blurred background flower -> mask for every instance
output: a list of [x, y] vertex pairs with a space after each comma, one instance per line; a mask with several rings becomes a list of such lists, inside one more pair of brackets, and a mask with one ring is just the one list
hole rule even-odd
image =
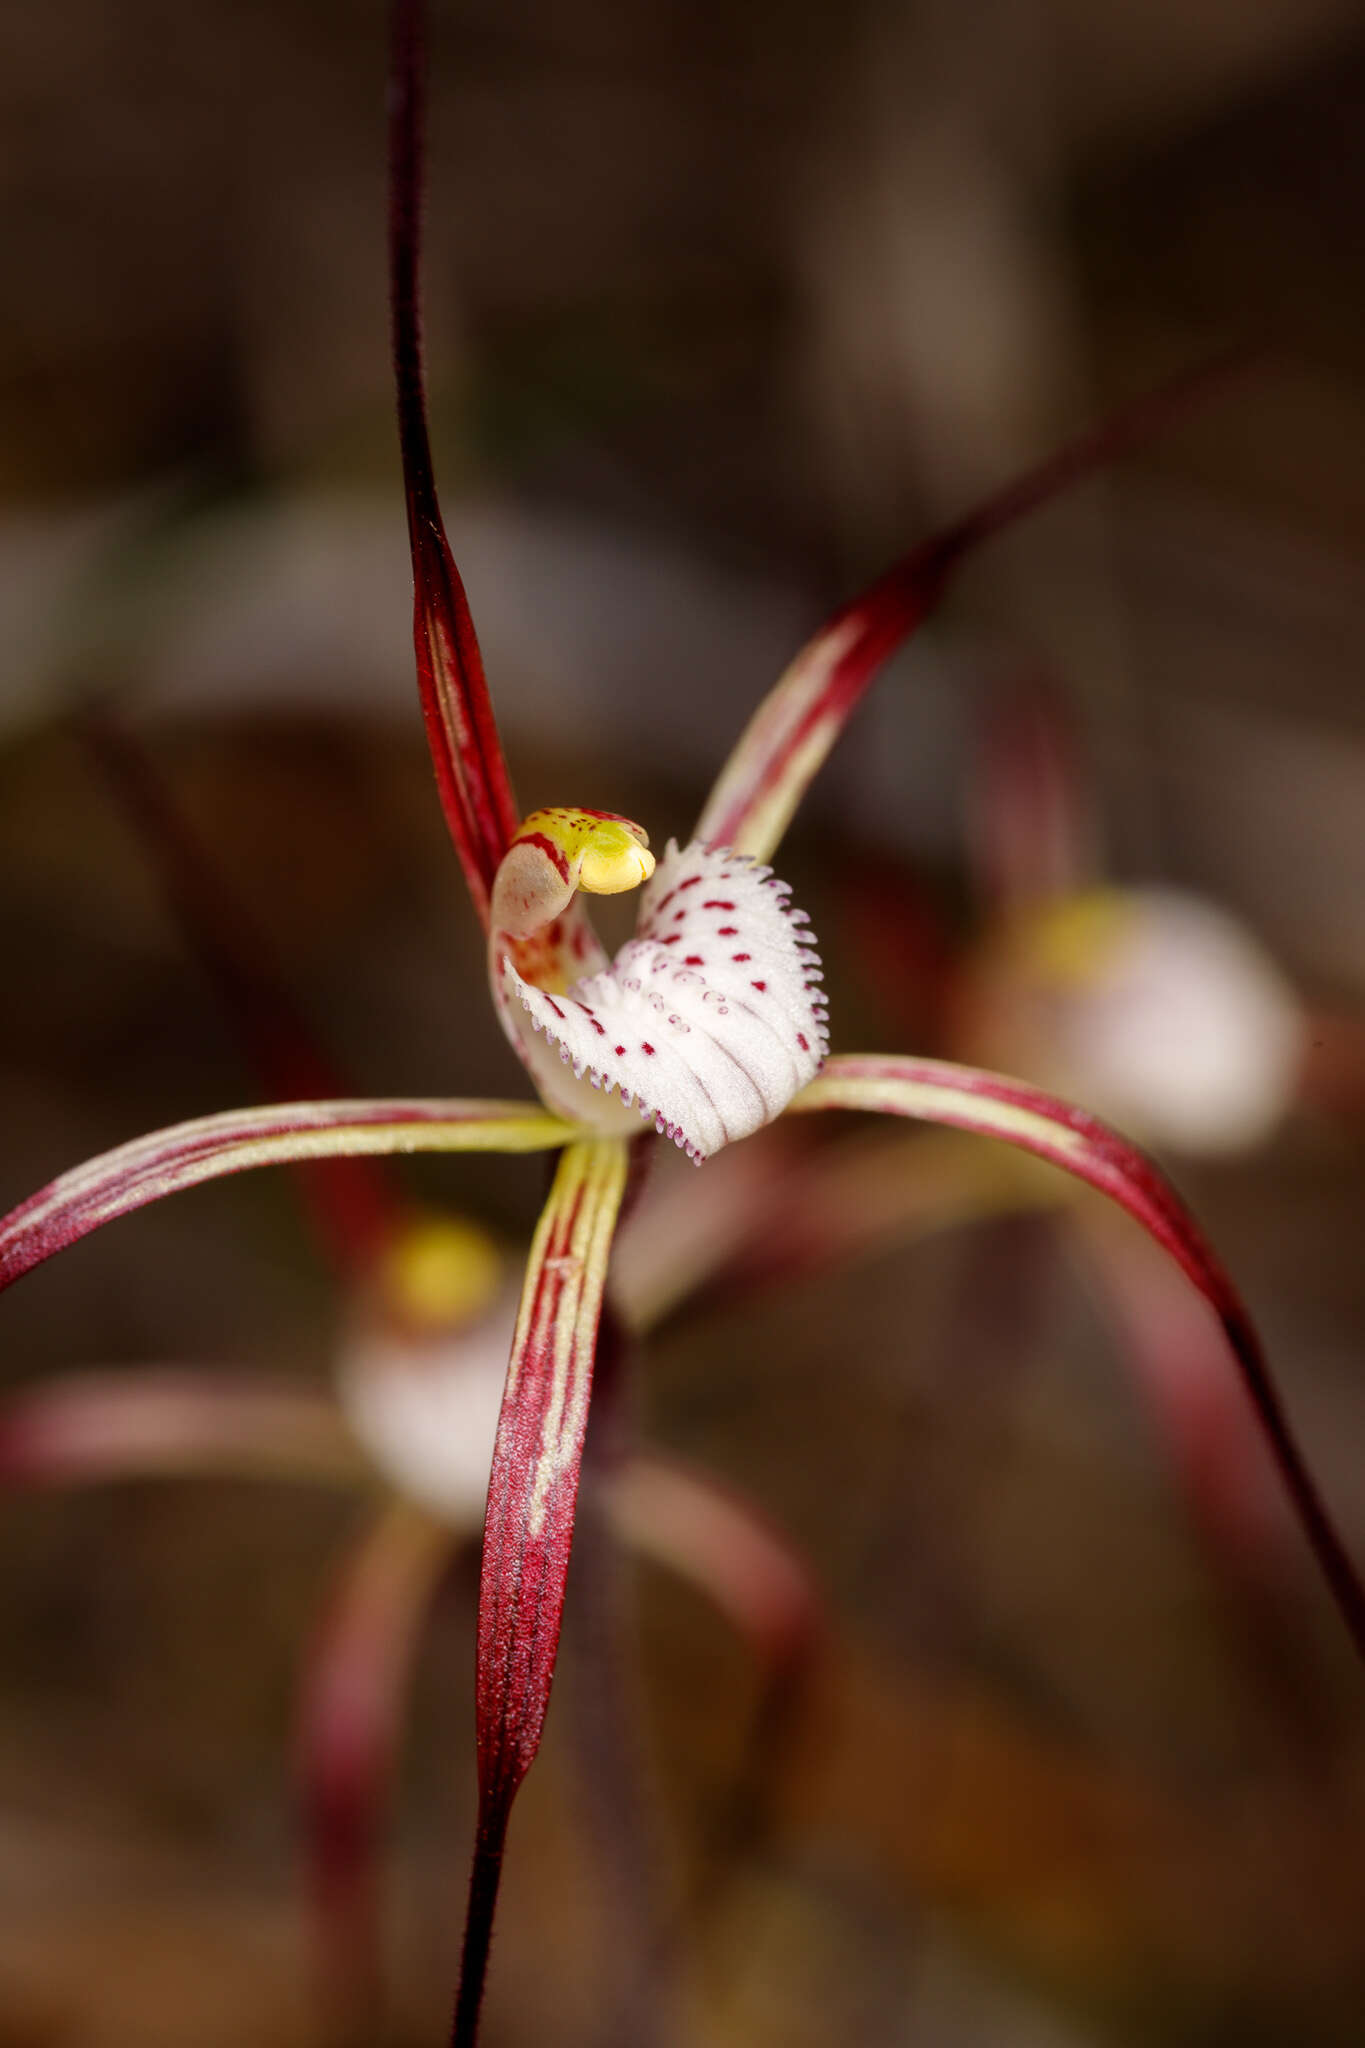
[[[1217, 965], [1236, 920], [1230, 1019], [1296, 1057], [1308, 1110], [1243, 1124], [1251, 1152], [1175, 1166], [1261, 1318], [1318, 1473], [1361, 1552], [1361, 1094], [1354, 1019], [1365, 993], [1361, 198], [1365, 41], [1345, 0], [1235, 8], [612, 6], [483, 8], [443, 7], [434, 48], [430, 360], [444, 497], [525, 801], [595, 800], [644, 820], [659, 845], [694, 816], [706, 772], [814, 620], [912, 539], [1112, 402], [1234, 334], [1271, 330], [1267, 367], [1113, 473], [982, 554], [849, 731], [783, 856], [821, 934], [845, 1043], [906, 1043], [897, 1004], [866, 982], [834, 877], [909, 859], [952, 926], [969, 892], [961, 809], [978, 714], [1006, 663], [1055, 677], [1093, 767], [1106, 877], [1162, 914], [1112, 929], [1111, 974]], [[388, 389], [383, 288], [383, 8], [82, 3], [0, 25], [9, 316], [0, 326], [0, 905], [5, 1203], [122, 1137], [256, 1092], [121, 823], [64, 724], [75, 694], [116, 687], [363, 1090], [502, 1094], [517, 1077], [485, 1009], [479, 945], [446, 844], [412, 701], [406, 561]], [[698, 1942], [674, 2025], [688, 2043], [1222, 2041], [1353, 2042], [1362, 1981], [1360, 1688], [1307, 1573], [1293, 1575], [1280, 1687], [1249, 1659], [1186, 1531], [1107, 1328], [1069, 1269], [1049, 1266], [1047, 1342], [1021, 1381], [1005, 1280], [984, 1291], [972, 1225], [668, 1328], [636, 1393], [653, 1438], [725, 1472], [800, 1536], [832, 1598], [846, 1646], [824, 1724], [788, 1785], [779, 1838], [739, 1867]], [[6, 1675], [0, 1688], [0, 2040], [131, 2044], [304, 2039], [283, 1760], [298, 1650], [349, 1510], [334, 1497], [218, 1486], [0, 1504]], [[6, 1377], [167, 1357], [323, 1380], [333, 1351], [331, 1295], [283, 1187], [268, 1177], [206, 1189], [85, 1243], [7, 1302]], [[419, 1670], [394, 1915], [401, 2007], [416, 2039], [439, 2033], [470, 1818], [469, 1588], [455, 1586]], [[521, 1810], [489, 2039], [593, 2039], [594, 1961], [611, 1938], [584, 1879], [557, 1716]], [[702, 1605], [649, 1570], [640, 1585], [641, 1683], [675, 1872], [697, 1863], [700, 1808], [733, 1757], [752, 1672]], [[527, 1232], [541, 1189], [533, 1163], [450, 1160], [413, 1168], [412, 1186], [511, 1238]], [[835, 1360], [873, 1357], [853, 1407]]]

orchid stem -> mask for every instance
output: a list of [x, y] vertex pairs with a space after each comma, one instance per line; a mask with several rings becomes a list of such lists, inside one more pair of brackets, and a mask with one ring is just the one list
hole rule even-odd
[[485, 1985], [487, 1977], [493, 1924], [499, 1892], [509, 1810], [504, 1800], [492, 1814], [481, 1802], [471, 1874], [459, 1987], [451, 2037], [451, 2048], [476, 2048]]

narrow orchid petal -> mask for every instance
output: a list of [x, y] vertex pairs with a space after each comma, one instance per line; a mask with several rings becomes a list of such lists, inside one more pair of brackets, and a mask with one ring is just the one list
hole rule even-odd
[[792, 1104], [793, 1110], [847, 1109], [898, 1115], [944, 1124], [999, 1138], [1050, 1161], [1094, 1187], [1128, 1211], [1171, 1256], [1217, 1314], [1306, 1535], [1358, 1649], [1365, 1656], [1365, 1589], [1318, 1493], [1288, 1423], [1251, 1318], [1232, 1283], [1179, 1198], [1147, 1155], [1087, 1112], [1007, 1077], [944, 1062], [890, 1056], [856, 1055], [831, 1058], [820, 1075]]
[[424, 9], [420, 0], [396, 0], [390, 102], [390, 249], [392, 340], [400, 441], [415, 592], [414, 645], [424, 721], [443, 809], [480, 919], [486, 927], [493, 877], [517, 827], [518, 817], [468, 602], [443, 527], [432, 460], [425, 403], [420, 301], [420, 278], [424, 103]]
[[[226, 890], [207, 851], [172, 802], [142, 745], [105, 707], [89, 709], [82, 724], [92, 752], [153, 867], [168, 906], [187, 945], [195, 952], [264, 1091], [277, 1100], [337, 1100], [345, 1088], [284, 982], [264, 940]], [[396, 1227], [399, 1197], [375, 1161], [356, 1158], [301, 1165], [297, 1177], [319, 1240], [343, 1273], [368, 1264]]]
[[804, 913], [791, 909], [788, 886], [744, 857], [695, 842], [681, 852], [672, 841], [642, 893], [637, 934], [607, 967], [557, 994], [527, 981], [507, 956], [501, 962], [504, 994], [537, 1086], [550, 1105], [604, 1130], [627, 1130], [642, 1116], [697, 1161], [773, 1119], [817, 1070], [828, 1040], [818, 955]]
[[0, 1289], [13, 1283], [38, 1264], [96, 1228], [149, 1203], [213, 1178], [256, 1167], [341, 1156], [432, 1151], [531, 1151], [563, 1146], [576, 1135], [573, 1127], [528, 1104], [437, 1099], [293, 1103], [219, 1114], [169, 1127], [103, 1154], [51, 1182], [0, 1220]]
[[484, 1534], [476, 1677], [479, 1814], [454, 2041], [461, 2048], [475, 2042], [507, 1824], [514, 1797], [538, 1749], [554, 1671], [603, 1290], [612, 1237], [625, 1186], [628, 1150], [620, 1140], [585, 1140], [565, 1150], [532, 1244], [495, 1446]]
[[0, 1402], [0, 1484], [46, 1487], [158, 1476], [185, 1476], [208, 1473], [346, 1484], [364, 1480], [368, 1465], [326, 1394], [260, 1375], [170, 1367], [81, 1371], [11, 1394]]
[[339, 2039], [375, 2039], [382, 1996], [382, 1922], [379, 1863], [411, 1678], [425, 1618], [459, 1538], [442, 1521], [396, 1499], [367, 1523], [336, 1577], [326, 1612], [310, 1646], [298, 1721], [297, 1767], [301, 1788], [309, 1885], [321, 1995]]
[[1251, 360], [1239, 349], [1185, 374], [1130, 405], [990, 497], [961, 520], [912, 549], [820, 629], [753, 714], [714, 787], [696, 826], [696, 836], [763, 860], [771, 859], [802, 797], [884, 662], [908, 639], [938, 603], [953, 572], [975, 549], [1072, 485], [1085, 480], [1225, 386]]
[[819, 1599], [802, 1562], [778, 1532], [751, 1505], [710, 1478], [670, 1459], [642, 1454], [628, 1459], [611, 1478], [607, 1502], [620, 1533], [636, 1550], [692, 1582], [749, 1645], [761, 1665], [786, 1670], [812, 1656], [824, 1631]]

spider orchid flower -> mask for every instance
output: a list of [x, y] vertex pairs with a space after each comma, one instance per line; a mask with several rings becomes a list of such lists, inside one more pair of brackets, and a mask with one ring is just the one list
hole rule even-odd
[[[482, 1228], [459, 1216], [413, 1210], [382, 1159], [340, 1158], [299, 1165], [293, 1176], [302, 1209], [332, 1269], [343, 1313], [334, 1358], [334, 1396], [255, 1371], [158, 1367], [68, 1373], [0, 1400], [0, 1484], [29, 1489], [213, 1474], [262, 1483], [321, 1485], [375, 1494], [341, 1563], [305, 1663], [298, 1713], [297, 1770], [319, 1997], [343, 2038], [381, 2020], [384, 2002], [381, 1863], [390, 1788], [403, 1732], [408, 1686], [434, 1597], [455, 1556], [479, 1536], [518, 1296], [511, 1258]], [[824, 1633], [819, 1598], [805, 1568], [767, 1518], [689, 1464], [623, 1445], [597, 1463], [598, 1506], [619, 1541], [694, 1585], [751, 1652], [760, 1676], [757, 1707], [730, 1804], [747, 1815], [775, 1772], [773, 1734], [796, 1724]], [[265, 1085], [338, 1093], [336, 1073], [249, 917], [224, 889], [210, 854], [175, 806], [135, 737], [101, 704], [86, 710], [81, 725], [96, 764], [155, 873], [180, 933], [207, 973], [247, 1060]], [[637, 1306], [626, 1325], [634, 1337], [646, 1335], [677, 1264], [673, 1246], [644, 1238], [626, 1258]], [[635, 1857], [617, 1818], [603, 1857]], [[598, 1625], [597, 1643], [611, 1657], [610, 1631]], [[598, 1705], [611, 1677], [594, 1674]]]
[[[763, 875], [802, 796], [887, 656], [921, 623], [970, 549], [1168, 418], [1177, 405], [1227, 377], [1225, 363], [1132, 410], [910, 554], [820, 631], [754, 715], [681, 852], [669, 848], [652, 876], [642, 833], [616, 817], [583, 808], [518, 819], [468, 605], [441, 523], [425, 420], [418, 308], [421, 16], [415, 0], [398, 0], [392, 96], [392, 291], [399, 422], [415, 586], [415, 645], [422, 706], [443, 807], [490, 945], [494, 999], [543, 1100], [294, 1103], [207, 1118], [135, 1141], [54, 1181], [0, 1222], [0, 1280], [10, 1281], [85, 1233], [152, 1200], [247, 1166], [416, 1150], [560, 1151], [559, 1165], [531, 1249], [514, 1331], [487, 1495], [476, 1662], [477, 1830], [454, 2043], [476, 2040], [505, 1837], [514, 1797], [537, 1753], [553, 1675], [604, 1286], [641, 1111], [702, 1157], [786, 1111], [857, 1110], [940, 1122], [1002, 1139], [1087, 1180], [1135, 1216], [1212, 1304], [1228, 1336], [1313, 1545], [1357, 1644], [1365, 1653], [1365, 1593], [1292, 1439], [1244, 1305], [1179, 1200], [1146, 1157], [1095, 1118], [1035, 1088], [948, 1062], [882, 1055], [823, 1056], [825, 1022], [805, 924], [771, 876]], [[579, 892], [648, 883], [639, 934], [609, 966], [587, 927]]]

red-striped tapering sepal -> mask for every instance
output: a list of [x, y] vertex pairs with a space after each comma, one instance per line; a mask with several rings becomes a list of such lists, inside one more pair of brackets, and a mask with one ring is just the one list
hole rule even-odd
[[562, 1146], [575, 1135], [574, 1127], [530, 1103], [439, 1099], [295, 1103], [223, 1113], [169, 1127], [105, 1153], [54, 1180], [0, 1220], [0, 1288], [11, 1284], [39, 1263], [100, 1226], [141, 1207], [207, 1180], [256, 1167], [351, 1155], [452, 1151], [532, 1151]]
[[422, 7], [413, 0], [399, 0], [395, 8], [390, 104], [390, 201], [389, 242], [393, 353], [401, 453], [414, 583], [414, 648], [424, 723], [443, 809], [480, 919], [487, 926], [493, 877], [516, 828], [518, 817], [470, 609], [445, 533], [436, 487], [427, 423], [421, 336], [420, 279], [424, 88]]
[[792, 907], [788, 885], [743, 855], [697, 842], [680, 851], [672, 841], [642, 895], [637, 933], [608, 967], [558, 994], [531, 985], [506, 958], [501, 969], [510, 1011], [522, 1010], [525, 1054], [547, 1102], [586, 1123], [628, 1130], [642, 1116], [698, 1161], [773, 1119], [817, 1072], [827, 1046], [827, 1014], [818, 957], [805, 913]]
[[1036, 509], [1101, 470], [1228, 384], [1253, 359], [1239, 349], [1224, 353], [1115, 412], [1035, 467], [991, 494], [964, 516], [914, 547], [818, 630], [757, 708], [722, 770], [696, 826], [696, 838], [727, 845], [762, 860], [771, 858], [806, 790], [885, 662], [910, 638], [934, 608], [962, 559]]
[[932, 547], [916, 551], [830, 620], [800, 652], [755, 711], [724, 766], [695, 828], [698, 839], [728, 845], [759, 860], [768, 859], [776, 850], [797, 807], [883, 663], [914, 632], [938, 600], [944, 573]]
[[627, 1177], [628, 1147], [617, 1138], [578, 1141], [565, 1149], [533, 1240], [526, 1272], [493, 1458], [484, 1531], [476, 1671], [476, 1722], [479, 1781], [479, 1818], [454, 2041], [475, 2039], [505, 1833], [513, 1800], [539, 1746], [554, 1671], [607, 1264]]
[[1365, 1656], [1365, 1587], [1344, 1547], [1292, 1433], [1252, 1319], [1231, 1280], [1177, 1194], [1150, 1157], [1090, 1113], [1022, 1083], [997, 1074], [940, 1061], [877, 1055], [852, 1055], [829, 1059], [821, 1075], [792, 1102], [793, 1111], [844, 1109], [899, 1115], [953, 1126], [1003, 1140], [1051, 1162], [1100, 1191], [1128, 1211], [1169, 1254], [1212, 1307], [1223, 1328], [1299, 1518], [1358, 1650]]
[[552, 1676], [607, 1263], [626, 1178], [627, 1148], [620, 1140], [579, 1140], [564, 1151], [531, 1247], [494, 1451], [485, 1528], [479, 1626], [477, 1706], [481, 1779], [486, 1797], [510, 1799], [536, 1751]]

